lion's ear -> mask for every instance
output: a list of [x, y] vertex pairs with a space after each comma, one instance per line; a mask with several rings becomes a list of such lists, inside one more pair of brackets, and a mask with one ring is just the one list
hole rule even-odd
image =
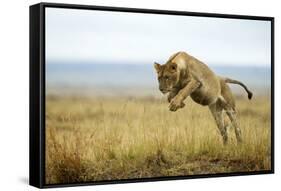
[[159, 63], [155, 62], [154, 63], [154, 67], [157, 73], [159, 73], [161, 68], [161, 65]]

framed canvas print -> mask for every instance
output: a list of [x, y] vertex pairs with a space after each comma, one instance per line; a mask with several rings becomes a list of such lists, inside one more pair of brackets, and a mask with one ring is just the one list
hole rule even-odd
[[274, 18], [270, 17], [203, 13], [78, 5], [40, 3], [30, 7], [30, 184], [41, 188], [65, 186], [168, 180], [194, 178], [263, 174], [274, 173]]

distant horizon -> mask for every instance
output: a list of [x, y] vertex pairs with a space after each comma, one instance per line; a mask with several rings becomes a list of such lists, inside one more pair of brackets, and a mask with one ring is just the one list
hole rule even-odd
[[[111, 93], [116, 94], [134, 94], [133, 92], [139, 92], [139, 89], [145, 90], [146, 95], [155, 94], [159, 94], [157, 76], [152, 63], [151, 65], [145, 64], [128, 64], [124, 63], [114, 64], [106, 64], [102, 63], [90, 64], [85, 63], [75, 64], [62, 64], [62, 62], [50, 64], [50, 62], [46, 66], [46, 80], [47, 92], [59, 92], [63, 93], [70, 92], [78, 94], [83, 94], [83, 92], [87, 93], [93, 91], [97, 94]], [[270, 92], [271, 86], [271, 67], [263, 66], [235, 66], [231, 67], [226, 65], [218, 66], [209, 65], [210, 69], [215, 72], [217, 76], [227, 77], [241, 81], [247, 85], [251, 90], [255, 90], [261, 94]], [[241, 87], [236, 85], [231, 85], [234, 92], [238, 92], [245, 93]]]

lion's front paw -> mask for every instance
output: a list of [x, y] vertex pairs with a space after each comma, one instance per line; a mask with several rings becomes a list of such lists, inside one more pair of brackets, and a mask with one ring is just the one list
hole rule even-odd
[[175, 111], [179, 109], [180, 108], [182, 108], [186, 105], [180, 100], [175, 98], [173, 99], [172, 99], [169, 106], [169, 110], [171, 111]]

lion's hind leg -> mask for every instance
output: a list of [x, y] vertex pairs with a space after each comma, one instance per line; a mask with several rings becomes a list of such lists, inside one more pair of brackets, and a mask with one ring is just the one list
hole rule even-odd
[[236, 138], [238, 143], [241, 143], [242, 142], [241, 129], [240, 129], [238, 124], [237, 121], [235, 108], [231, 107], [231, 105], [227, 103], [223, 97], [220, 97], [218, 101], [220, 102], [220, 104], [226, 112], [226, 113], [231, 121], [232, 124], [235, 130], [235, 132]]
[[236, 115], [236, 111], [232, 110], [230, 110], [226, 111], [226, 112], [231, 121], [233, 126], [234, 126], [236, 138], [238, 143], [241, 143], [242, 141], [241, 129], [239, 127], [237, 121]]
[[226, 127], [224, 126], [223, 109], [219, 103], [220, 102], [216, 102], [214, 103], [210, 105], [209, 104], [209, 108], [215, 120], [219, 130], [223, 139], [223, 143], [226, 144], [227, 144], [228, 140], [228, 137]]

